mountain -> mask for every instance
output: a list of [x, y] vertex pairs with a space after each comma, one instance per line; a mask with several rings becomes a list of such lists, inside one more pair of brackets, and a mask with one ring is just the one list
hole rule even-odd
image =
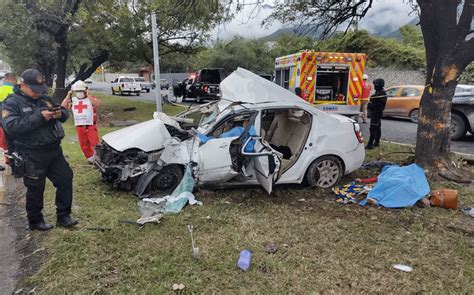
[[[301, 25], [296, 27], [282, 28], [278, 30], [271, 34], [261, 38], [261, 40], [266, 41], [273, 41], [282, 35], [287, 34], [293, 34], [301, 36], [308, 36], [316, 39], [321, 36], [322, 29], [318, 29], [316, 25]], [[393, 25], [389, 24], [371, 24], [369, 29], [363, 26], [359, 27], [362, 29], [366, 29], [373, 35], [389, 38], [399, 39], [401, 36], [399, 29], [393, 30]], [[419, 23], [419, 19], [417, 16], [405, 25], [416, 25]]]

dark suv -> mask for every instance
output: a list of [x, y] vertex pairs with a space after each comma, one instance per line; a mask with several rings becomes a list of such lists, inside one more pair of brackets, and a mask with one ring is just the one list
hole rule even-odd
[[461, 138], [466, 135], [468, 131], [472, 134], [474, 134], [474, 86], [464, 85], [458, 85], [455, 94], [453, 98], [451, 112], [451, 127], [450, 131], [452, 140], [457, 140]]
[[224, 69], [218, 68], [209, 68], [205, 69], [202, 69], [193, 74], [189, 77], [183, 81], [179, 83], [173, 87], [175, 97], [176, 96], [183, 96], [183, 101], [189, 98], [194, 98], [198, 103], [204, 100], [216, 100], [220, 99], [220, 91], [219, 84], [226, 76]]

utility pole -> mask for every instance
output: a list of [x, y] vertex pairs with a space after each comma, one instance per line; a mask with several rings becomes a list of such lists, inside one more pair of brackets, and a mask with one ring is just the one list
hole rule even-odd
[[157, 111], [160, 112], [162, 111], [161, 94], [160, 74], [159, 59], [158, 39], [157, 28], [156, 16], [155, 12], [151, 12], [152, 28], [153, 47], [154, 65], [154, 71], [155, 79], [154, 77], [155, 87], [155, 95]]

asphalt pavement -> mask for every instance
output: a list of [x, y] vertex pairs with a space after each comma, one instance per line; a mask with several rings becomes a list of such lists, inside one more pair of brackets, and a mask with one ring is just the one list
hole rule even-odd
[[[388, 141], [406, 144], [416, 144], [417, 123], [413, 123], [406, 119], [391, 118], [382, 119], [382, 139]], [[468, 133], [468, 135], [458, 141], [453, 141], [451, 144], [451, 150], [457, 152], [472, 154], [474, 154], [474, 135]], [[102, 92], [111, 95], [110, 84], [106, 83], [95, 82], [89, 86], [92, 91]], [[142, 101], [155, 102], [155, 98], [153, 90], [149, 93], [142, 92], [140, 96], [124, 96], [124, 98]], [[368, 139], [369, 131], [369, 124], [361, 124], [364, 136]]]

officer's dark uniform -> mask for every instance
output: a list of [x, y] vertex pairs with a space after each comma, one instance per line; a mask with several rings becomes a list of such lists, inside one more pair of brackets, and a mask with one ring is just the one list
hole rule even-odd
[[[41, 229], [46, 230], [52, 228], [52, 225], [46, 224], [48, 228], [42, 228], [45, 224], [42, 213], [43, 205], [43, 196], [46, 178], [50, 180], [56, 188], [56, 204], [58, 225], [70, 226], [78, 223], [70, 218], [72, 199], [72, 185], [73, 173], [65, 159], [60, 144], [65, 132], [60, 124], [69, 118], [67, 110], [61, 108], [61, 118], [47, 121], [40, 112], [60, 106], [52, 101], [50, 97], [44, 96], [34, 99], [25, 95], [19, 88], [15, 87], [14, 92], [3, 102], [2, 117], [3, 125], [7, 132], [14, 138], [15, 153], [24, 159], [23, 164], [15, 162], [16, 166], [21, 165], [20, 169], [23, 174], [24, 183], [27, 188], [26, 199], [26, 210], [31, 229]], [[35, 70], [27, 70], [22, 75], [26, 84], [36, 92], [28, 82], [28, 75], [42, 74]]]
[[375, 91], [375, 95], [371, 96], [370, 101], [368, 105], [368, 109], [370, 110], [370, 135], [368, 144], [366, 149], [371, 149], [379, 146], [381, 135], [381, 120], [383, 116], [383, 112], [385, 108], [387, 100], [387, 95], [383, 87], [385, 83], [383, 79], [375, 79], [373, 82]]

